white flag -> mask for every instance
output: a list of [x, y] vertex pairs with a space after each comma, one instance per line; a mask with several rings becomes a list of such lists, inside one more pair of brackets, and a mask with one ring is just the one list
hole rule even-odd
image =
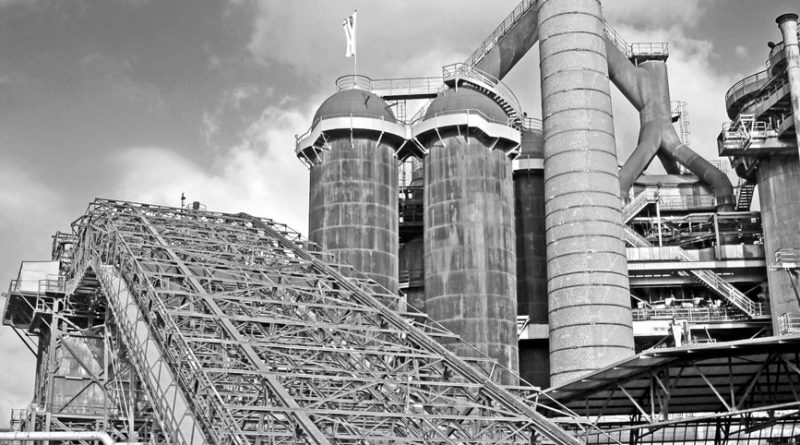
[[344, 19], [343, 24], [344, 31], [346, 36], [347, 45], [346, 50], [346, 57], [353, 57], [356, 53], [356, 18], [357, 10], [352, 15]]

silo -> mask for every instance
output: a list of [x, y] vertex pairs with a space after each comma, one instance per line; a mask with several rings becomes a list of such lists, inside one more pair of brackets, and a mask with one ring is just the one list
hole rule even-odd
[[[517, 315], [528, 317], [529, 326], [546, 328], [548, 323], [546, 242], [545, 219], [543, 144], [541, 128], [526, 128], [522, 132], [520, 154], [513, 162], [514, 204], [517, 264]], [[520, 340], [519, 347], [521, 377], [534, 385], [541, 387], [549, 387], [549, 357], [548, 340], [543, 329], [528, 329], [533, 335]]]
[[539, 13], [540, 57], [544, 135], [545, 199], [548, 276], [551, 385], [559, 385], [632, 355], [634, 350], [626, 251], [624, 246], [618, 173], [601, 6], [599, 0], [541, 0]]
[[[414, 127], [414, 136], [427, 150], [424, 160], [424, 252], [426, 311], [434, 319], [461, 336], [463, 340], [516, 373], [518, 362], [516, 322], [516, 293], [512, 171], [509, 155], [515, 154], [520, 140], [519, 131], [509, 125], [507, 115], [497, 103], [482, 93], [463, 87], [442, 92], [431, 104], [422, 122]], [[509, 373], [494, 371], [498, 382], [508, 384], [516, 383], [516, 378]], [[453, 351], [463, 356], [473, 356], [473, 350], [456, 344]]]
[[310, 168], [309, 239], [334, 255], [338, 261], [351, 265], [395, 293], [398, 287], [398, 186], [396, 149], [403, 144], [405, 133], [403, 125], [399, 124], [383, 99], [366, 90], [353, 88], [340, 91], [324, 101], [315, 115], [311, 129], [302, 137], [298, 139], [297, 154]]

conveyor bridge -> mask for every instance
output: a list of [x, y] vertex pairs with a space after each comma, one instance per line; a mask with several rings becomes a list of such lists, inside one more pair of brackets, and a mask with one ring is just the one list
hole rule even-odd
[[[72, 227], [79, 239], [75, 252], [72, 288], [99, 287], [116, 322], [123, 343], [146, 392], [166, 442], [178, 444], [310, 443], [315, 444], [419, 443], [528, 444], [533, 434], [551, 444], [578, 445], [579, 440], [536, 411], [538, 391], [532, 387], [504, 388], [494, 383], [490, 374], [504, 372], [486, 357], [458, 358], [442, 345], [460, 340], [421, 313], [406, 307], [403, 300], [349, 267], [329, 263], [321, 253], [312, 253], [298, 234], [269, 219], [98, 199]], [[572, 424], [578, 418], [562, 413]]]

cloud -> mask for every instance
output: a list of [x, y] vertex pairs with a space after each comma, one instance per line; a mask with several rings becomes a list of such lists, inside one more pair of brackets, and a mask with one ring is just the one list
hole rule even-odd
[[614, 26], [625, 24], [641, 29], [661, 29], [672, 26], [677, 23], [687, 26], [695, 26], [709, 7], [710, 0], [681, 0], [677, 3], [673, 0], [640, 1], [622, 0], [604, 0], [603, 5], [604, 17]]
[[305, 233], [307, 226], [308, 190], [308, 171], [297, 159], [294, 153], [295, 140], [294, 133], [308, 127], [311, 111], [275, 105], [265, 108], [257, 119], [244, 130], [240, 141], [212, 160], [209, 165], [201, 165], [192, 157], [180, 155], [165, 147], [133, 147], [120, 151], [114, 162], [122, 177], [114, 193], [121, 199], [177, 206], [182, 192], [191, 201], [198, 200], [211, 210], [231, 212], [245, 212], [274, 219]]
[[11, 6], [17, 4], [25, 6], [30, 6], [34, 4], [38, 0], [0, 0], [0, 9], [3, 8]]
[[135, 79], [135, 60], [127, 59], [100, 53], [94, 52], [83, 57], [79, 64], [84, 74], [83, 82], [86, 89], [113, 99], [118, 99], [131, 103], [144, 105], [150, 112], [162, 109], [164, 105], [164, 99], [160, 90], [153, 84]]
[[738, 57], [743, 58], [747, 58], [749, 55], [749, 51], [747, 47], [741, 45], [737, 45], [734, 49], [734, 52]]
[[201, 133], [207, 145], [215, 146], [219, 143], [218, 138], [224, 141], [232, 136], [238, 138], [242, 138], [241, 129], [242, 125], [253, 125], [248, 122], [258, 118], [263, 106], [273, 95], [274, 87], [263, 87], [249, 83], [245, 83], [227, 89], [222, 92], [217, 102], [210, 111], [206, 110], [202, 113], [201, 124]]
[[[336, 2], [316, 1], [305, 3], [315, 14], [297, 14], [295, 4], [288, 2], [253, 1], [245, 4], [253, 10], [253, 26], [248, 48], [256, 61], [265, 65], [288, 64], [305, 77], [327, 79], [351, 72], [353, 60], [344, 57], [345, 39], [341, 24], [344, 17], [352, 13], [352, 6], [358, 6], [357, 44], [359, 71], [373, 77], [392, 77], [437, 75], [443, 65], [464, 60], [516, 5], [517, 0], [504, 0], [496, 2], [487, 10], [481, 3], [461, 0], [432, 2], [425, 3], [424, 11], [410, 12], [421, 5], [410, 6], [403, 2], [362, 2], [345, 6]], [[396, 19], [410, 13], [415, 17], [412, 21]], [[449, 20], [456, 11], [459, 20]], [[307, 32], [296, 32], [300, 28]]]

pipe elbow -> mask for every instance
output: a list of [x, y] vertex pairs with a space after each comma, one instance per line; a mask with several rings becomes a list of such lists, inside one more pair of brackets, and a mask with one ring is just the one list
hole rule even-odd
[[695, 174], [705, 183], [712, 187], [715, 197], [717, 211], [732, 211], [735, 206], [735, 200], [733, 190], [733, 186], [728, 176], [706, 160], [683, 144], [679, 144], [675, 149], [675, 152], [682, 152], [683, 156], [678, 157], [680, 163]]

